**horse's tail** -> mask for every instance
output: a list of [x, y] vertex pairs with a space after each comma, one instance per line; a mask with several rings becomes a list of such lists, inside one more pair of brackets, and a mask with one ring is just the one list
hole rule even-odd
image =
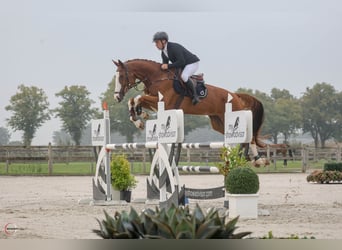
[[260, 138], [260, 134], [262, 125], [264, 121], [264, 109], [263, 105], [259, 100], [252, 96], [248, 94], [242, 93], [237, 93], [238, 96], [242, 99], [243, 99], [246, 104], [246, 108], [248, 106], [251, 110], [253, 114], [253, 135], [257, 146], [263, 148], [267, 146]]

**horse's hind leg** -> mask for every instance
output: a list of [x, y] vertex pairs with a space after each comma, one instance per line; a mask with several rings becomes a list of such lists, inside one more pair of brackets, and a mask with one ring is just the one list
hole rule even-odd
[[209, 115], [209, 116], [211, 123], [212, 128], [217, 131], [223, 134], [224, 134], [224, 116], [213, 115]]
[[249, 152], [249, 143], [241, 143], [240, 146], [241, 150], [242, 148], [243, 155], [247, 161], [250, 161]]
[[253, 140], [250, 144], [250, 146], [252, 153], [253, 157], [252, 164], [256, 167], [264, 166], [269, 165], [269, 163], [267, 159], [263, 158], [262, 159], [258, 153], [256, 144]]

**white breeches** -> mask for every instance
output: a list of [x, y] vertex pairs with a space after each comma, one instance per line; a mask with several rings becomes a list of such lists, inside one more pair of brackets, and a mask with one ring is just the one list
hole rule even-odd
[[199, 66], [199, 62], [197, 62], [190, 64], [186, 65], [182, 72], [181, 77], [184, 82], [187, 82], [190, 76], [192, 75], [198, 70]]

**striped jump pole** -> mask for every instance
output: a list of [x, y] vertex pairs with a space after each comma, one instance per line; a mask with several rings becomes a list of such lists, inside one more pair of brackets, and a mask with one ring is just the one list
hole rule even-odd
[[[147, 148], [156, 149], [158, 145], [158, 142], [148, 142], [144, 143], [125, 143], [111, 144], [107, 144], [106, 147], [108, 150], [123, 149], [142, 149]], [[223, 142], [211, 142], [207, 143], [181, 143], [181, 147], [184, 149], [219, 149], [225, 147], [225, 143]], [[172, 146], [169, 142], [168, 146]]]
[[204, 173], [220, 173], [219, 169], [217, 167], [211, 166], [178, 166], [178, 171], [187, 172]]

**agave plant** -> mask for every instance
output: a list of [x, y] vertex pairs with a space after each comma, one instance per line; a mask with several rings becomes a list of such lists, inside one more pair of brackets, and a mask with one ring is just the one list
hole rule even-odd
[[164, 208], [160, 210], [157, 206], [155, 210], [150, 209], [146, 209], [139, 215], [132, 206], [130, 212], [122, 211], [122, 213], [116, 212], [112, 218], [105, 210], [105, 219], [101, 221], [97, 219], [100, 226], [100, 230], [93, 230], [93, 232], [105, 239], [240, 239], [250, 234], [252, 232], [242, 232], [234, 234], [238, 217], [231, 220], [226, 223], [226, 216], [219, 216], [218, 210], [212, 208], [205, 214], [197, 203], [192, 213], [189, 207], [177, 207], [173, 205], [168, 209]]

